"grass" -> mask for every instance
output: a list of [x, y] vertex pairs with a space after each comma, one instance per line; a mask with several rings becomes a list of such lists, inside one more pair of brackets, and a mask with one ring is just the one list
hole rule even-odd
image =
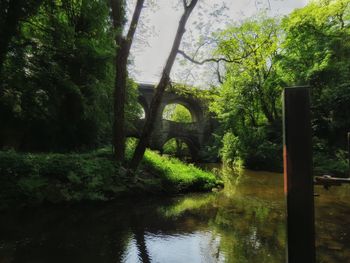
[[174, 187], [175, 192], [192, 191], [208, 191], [217, 186], [222, 184], [213, 173], [208, 172], [196, 167], [192, 164], [185, 164], [176, 158], [172, 158], [161, 156], [153, 151], [147, 150], [144, 159], [142, 163], [142, 168], [154, 174], [160, 175], [167, 186]]
[[[39, 204], [46, 203], [77, 202], [87, 200], [112, 200], [121, 196], [141, 194], [174, 194], [197, 191], [208, 191], [223, 183], [213, 174], [202, 170], [190, 164], [185, 164], [176, 159], [162, 156], [155, 152], [147, 150], [144, 159], [135, 175], [131, 175], [125, 167], [116, 163], [113, 159], [110, 148], [105, 148], [95, 151], [81, 154], [73, 153], [67, 154], [47, 153], [43, 154], [19, 153], [12, 151], [6, 151], [0, 152], [0, 209], [6, 208], [20, 204], [25, 205]], [[128, 145], [126, 154], [130, 157], [132, 150], [132, 145]]]

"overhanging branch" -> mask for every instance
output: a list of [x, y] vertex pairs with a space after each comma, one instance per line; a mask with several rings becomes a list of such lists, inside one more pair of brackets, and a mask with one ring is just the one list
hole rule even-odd
[[202, 65], [206, 63], [213, 62], [218, 63], [222, 61], [229, 63], [238, 63], [244, 58], [248, 56], [246, 56], [235, 59], [219, 58], [210, 58], [199, 61], [196, 60], [188, 55], [183, 51], [182, 50], [178, 50], [178, 54], [180, 54], [186, 59], [190, 61], [195, 64]]
[[[269, 37], [258, 46], [253, 48], [249, 47], [252, 49], [248, 52], [247, 52], [240, 57], [234, 58], [233, 59], [221, 57], [219, 58], [210, 58], [199, 61], [194, 58], [196, 57], [192, 57], [187, 54], [182, 50], [178, 50], [178, 54], [182, 55], [184, 58], [195, 64], [199, 65], [203, 65], [203, 64], [212, 62], [219, 63], [223, 61], [223, 62], [230, 63], [240, 63], [242, 59], [244, 59], [248, 57], [255, 52], [265, 44], [266, 44], [268, 40], [269, 40], [272, 33], [273, 32], [270, 32]], [[204, 45], [202, 45], [196, 50], [195, 54], [197, 54], [200, 47]]]

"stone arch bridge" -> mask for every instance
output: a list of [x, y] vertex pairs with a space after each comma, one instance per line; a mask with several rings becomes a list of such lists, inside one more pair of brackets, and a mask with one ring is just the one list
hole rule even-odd
[[[163, 152], [163, 146], [170, 140], [174, 138], [179, 139], [186, 143], [190, 151], [193, 162], [201, 160], [203, 148], [210, 138], [215, 124], [214, 120], [209, 115], [207, 103], [203, 100], [194, 97], [189, 95], [181, 95], [171, 91], [166, 91], [163, 96], [156, 120], [153, 133], [151, 137], [149, 146], [151, 149]], [[188, 123], [171, 121], [169, 120], [163, 119], [163, 111], [168, 104], [179, 104], [187, 108], [191, 114], [192, 118], [192, 122]], [[139, 84], [139, 103], [142, 105], [146, 118], [149, 113], [149, 109], [154, 91], [154, 85], [146, 84]], [[127, 137], [132, 137], [139, 138], [141, 134], [145, 119], [139, 119], [132, 129], [127, 130]]]

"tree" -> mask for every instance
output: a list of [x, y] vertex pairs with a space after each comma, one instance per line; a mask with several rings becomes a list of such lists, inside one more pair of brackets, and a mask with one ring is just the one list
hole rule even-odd
[[20, 22], [33, 15], [44, 0], [2, 0], [0, 3], [0, 97], [3, 91], [2, 87], [2, 73], [5, 59], [12, 39], [18, 32]]
[[346, 144], [346, 134], [350, 126], [350, 110], [349, 106], [350, 102], [350, 64], [349, 60], [350, 52], [350, 28], [349, 24], [350, 18], [350, 0], [332, 0], [330, 1], [313, 1], [305, 7], [295, 11], [288, 17], [284, 19], [283, 26], [286, 36], [282, 61], [283, 70], [288, 73], [290, 83], [294, 83], [304, 85], [309, 85], [312, 93], [313, 115], [313, 126], [316, 136], [326, 141], [330, 145], [342, 147]]
[[117, 161], [123, 161], [125, 156], [125, 106], [127, 83], [128, 74], [127, 71], [128, 58], [130, 53], [130, 50], [134, 37], [144, 3], [144, 0], [137, 0], [136, 4], [127, 34], [124, 37], [123, 31], [126, 20], [125, 19], [125, 1], [121, 0], [111, 0], [112, 15], [113, 25], [116, 32], [115, 41], [117, 45], [115, 63], [115, 70], [116, 74], [115, 76], [114, 99], [114, 111], [113, 134], [113, 142], [115, 157]]
[[35, 14], [20, 23], [17, 34], [11, 39], [10, 47], [3, 70], [4, 95], [0, 98], [0, 146], [11, 147], [19, 150], [42, 151], [66, 151], [90, 149], [110, 142], [111, 134], [111, 126], [109, 116], [112, 84], [114, 75], [113, 68], [113, 39], [110, 27], [109, 7], [105, 0], [92, 1], [84, 0], [77, 1], [65, 0], [45, 0]]
[[289, 82], [310, 86], [312, 111], [312, 125], [314, 137], [314, 162], [317, 173], [343, 175], [347, 173], [346, 136], [350, 126], [350, 64], [349, 60], [350, 54], [350, 0], [335, 0], [325, 1], [313, 1], [303, 8], [293, 12], [283, 20], [283, 27], [287, 40], [283, 43], [284, 49], [281, 60], [284, 72], [288, 72]]
[[[280, 144], [281, 140], [280, 125], [280, 97], [282, 88], [285, 84], [284, 77], [279, 65], [280, 41], [282, 34], [278, 19], [259, 16], [244, 21], [240, 24], [231, 25], [227, 29], [217, 33], [218, 45], [215, 55], [226, 59], [223, 82], [218, 89], [218, 95], [211, 105], [211, 109], [217, 114], [221, 124], [221, 129], [223, 149], [221, 153], [225, 161], [234, 163], [238, 160], [242, 160], [247, 167], [263, 169], [274, 169], [281, 167], [280, 159], [275, 157], [280, 155]], [[236, 57], [241, 59], [235, 61]]]
[[283, 80], [280, 74], [277, 64], [277, 57], [280, 47], [278, 39], [282, 36], [277, 19], [271, 18], [258, 18], [244, 21], [241, 25], [231, 27], [219, 33], [218, 36], [219, 43], [217, 52], [229, 60], [238, 57], [243, 58], [237, 63], [226, 63], [226, 77], [221, 89], [222, 97], [235, 103], [237, 108], [244, 110], [252, 125], [257, 126], [261, 118], [265, 118], [272, 125], [279, 116], [279, 112], [276, 104], [280, 96]]
[[155, 121], [161, 101], [165, 88], [169, 85], [170, 79], [170, 73], [180, 46], [182, 38], [184, 34], [187, 21], [196, 5], [199, 0], [191, 0], [188, 4], [186, 0], [183, 0], [184, 11], [180, 19], [176, 35], [169, 55], [165, 66], [162, 72], [161, 78], [156, 88], [155, 93], [152, 99], [149, 112], [150, 112], [148, 117], [146, 120], [139, 142], [136, 147], [133, 157], [130, 164], [131, 168], [135, 170], [137, 169], [143, 157], [150, 138], [153, 131]]

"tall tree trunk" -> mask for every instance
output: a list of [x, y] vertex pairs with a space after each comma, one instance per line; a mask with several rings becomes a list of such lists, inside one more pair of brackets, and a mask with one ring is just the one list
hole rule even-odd
[[127, 65], [131, 47], [144, 3], [144, 0], [138, 0], [135, 7], [133, 15], [127, 35], [123, 37], [123, 29], [125, 22], [125, 1], [121, 0], [111, 0], [112, 14], [113, 25], [115, 30], [117, 31], [116, 39], [115, 39], [117, 47], [115, 61], [115, 68], [116, 72], [114, 94], [114, 110], [113, 133], [113, 142], [114, 152], [116, 160], [120, 162], [124, 161], [125, 155], [125, 109], [126, 93], [127, 77], [128, 79]]
[[131, 161], [130, 166], [133, 170], [137, 169], [144, 155], [147, 146], [148, 146], [150, 138], [154, 128], [155, 119], [156, 119], [163, 94], [170, 81], [170, 77], [169, 76], [177, 54], [185, 30], [186, 23], [198, 1], [199, 0], [192, 0], [188, 6], [185, 0], [183, 0], [184, 6], [184, 12], [181, 17], [173, 44], [165, 66], [163, 70], [161, 78], [156, 88], [155, 93], [152, 99], [151, 103], [148, 117], [146, 120], [139, 142], [136, 147], [133, 157]]
[[128, 55], [123, 50], [123, 44], [117, 52], [115, 62], [116, 77], [115, 78], [114, 101], [114, 111], [113, 134], [113, 140], [114, 152], [116, 160], [121, 162], [124, 160], [125, 146], [125, 116], [124, 112], [125, 110], [126, 90], [127, 76], [128, 78], [127, 69], [127, 63]]

